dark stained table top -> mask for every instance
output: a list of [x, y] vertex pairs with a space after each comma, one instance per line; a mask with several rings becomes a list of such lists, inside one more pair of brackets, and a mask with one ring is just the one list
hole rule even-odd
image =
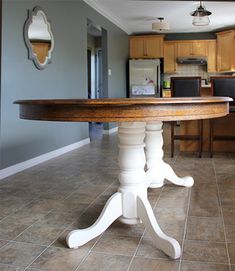
[[37, 100], [20, 100], [13, 102], [20, 105], [20, 118], [25, 119], [51, 121], [62, 121], [85, 122], [91, 121], [94, 122], [125, 122], [148, 121], [160, 121], [183, 120], [204, 119], [221, 117], [227, 115], [229, 112], [229, 102], [233, 100], [228, 97], [194, 97], [190, 98], [116, 98], [94, 99], [59, 99]]

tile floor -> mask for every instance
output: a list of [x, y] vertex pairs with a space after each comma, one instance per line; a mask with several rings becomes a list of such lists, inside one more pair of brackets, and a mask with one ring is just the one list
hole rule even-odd
[[116, 190], [118, 185], [117, 176], [118, 171], [117, 158], [117, 135], [107, 136], [79, 149], [10, 177], [0, 182], [0, 271], [7, 271], [110, 271], [206, 271], [235, 271], [235, 155], [220, 154], [211, 159], [205, 154], [203, 159], [197, 158], [197, 154], [179, 154], [173, 159], [169, 158], [169, 137], [165, 128], [164, 135], [166, 142], [164, 147], [166, 159], [180, 176], [187, 175], [192, 175], [196, 181], [193, 188], [177, 187], [167, 183], [163, 188], [149, 190], [149, 199], [153, 207], [159, 223], [164, 231], [178, 240], [182, 246], [184, 252], [179, 260], [171, 260], [159, 250], [155, 249], [154, 244], [142, 225], [129, 226], [116, 222], [102, 235], [80, 248], [75, 250], [66, 248], [65, 237], [68, 232], [73, 229], [86, 227], [95, 221], [108, 197]]

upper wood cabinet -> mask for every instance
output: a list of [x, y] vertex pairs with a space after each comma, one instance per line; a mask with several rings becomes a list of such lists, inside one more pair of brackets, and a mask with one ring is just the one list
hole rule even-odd
[[177, 44], [177, 55], [178, 57], [185, 56], [189, 56], [193, 54], [193, 45], [192, 41], [178, 41]]
[[216, 72], [217, 70], [217, 62], [216, 57], [217, 53], [216, 44], [216, 40], [208, 40], [207, 43], [207, 71], [210, 72]]
[[207, 58], [207, 71], [210, 72], [216, 72], [216, 40], [193, 40], [189, 41], [177, 41], [177, 57], [184, 56], [206, 56]]
[[225, 31], [217, 33], [217, 68], [219, 72], [235, 71], [235, 30], [228, 30], [230, 31]]
[[[177, 70], [177, 57], [188, 56], [203, 56], [207, 57], [207, 61], [208, 63], [207, 68], [208, 72], [217, 72], [217, 63], [216, 54], [217, 50], [216, 45], [216, 40], [182, 40], [168, 41], [164, 41], [164, 35], [149, 35], [145, 36], [130, 36], [129, 39], [130, 58], [164, 58], [164, 73], [175, 73]], [[230, 56], [230, 48], [228, 48], [224, 51]], [[235, 51], [233, 57], [235, 65]], [[223, 59], [227, 59], [229, 57], [224, 57]], [[219, 46], [222, 48], [224, 46]], [[229, 69], [226, 67], [227, 71]]]
[[196, 40], [192, 40], [188, 41], [178, 41], [178, 43], [177, 56], [181, 57], [182, 56], [206, 56], [207, 54], [207, 41], [202, 40], [194, 41]]
[[164, 43], [164, 72], [167, 73], [174, 73], [176, 72], [177, 62], [176, 64], [177, 50], [177, 43], [173, 41], [167, 41], [165, 42]]
[[149, 36], [130, 36], [129, 39], [129, 52], [130, 58], [159, 58], [163, 57], [163, 43], [164, 35], [151, 35]]
[[205, 41], [193, 41], [193, 52], [192, 52], [194, 56], [207, 56], [208, 52], [208, 43], [205, 39]]

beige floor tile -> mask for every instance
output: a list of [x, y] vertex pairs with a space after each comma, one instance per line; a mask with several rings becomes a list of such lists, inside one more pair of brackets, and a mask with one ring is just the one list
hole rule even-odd
[[177, 206], [174, 208], [163, 208], [156, 206], [154, 213], [155, 215], [157, 220], [162, 223], [182, 222], [184, 222], [186, 218], [187, 214], [187, 209], [183, 208], [178, 208]]
[[140, 237], [143, 235], [145, 228], [143, 224], [142, 223], [133, 225], [128, 225], [121, 222], [117, 220], [106, 230], [106, 232], [104, 233], [108, 234], [126, 236], [133, 236]]
[[231, 204], [229, 203], [235, 204], [235, 190], [228, 190], [220, 193], [221, 200], [221, 204], [224, 205]]
[[231, 174], [225, 173], [227, 174], [216, 174], [218, 184], [221, 185], [234, 185], [235, 187], [235, 173]]
[[225, 163], [217, 163], [215, 164], [215, 168], [216, 174], [234, 174], [234, 171], [235, 163], [230, 161], [230, 162], [226, 158]]
[[82, 264], [77, 271], [104, 271], [108, 271], [112, 270], [113, 271], [125, 271], [127, 270], [131, 260], [131, 257], [126, 256], [114, 255], [109, 255], [98, 253], [91, 253]]
[[[164, 223], [158, 223], [162, 231], [167, 235], [171, 237], [176, 239], [179, 243], [182, 243], [183, 238], [185, 229], [185, 223], [183, 222], [176, 222], [166, 223], [162, 222]], [[151, 238], [151, 237], [147, 231], [145, 231], [144, 236], [146, 238]]]
[[227, 241], [228, 242], [234, 242], [235, 244], [235, 225], [226, 225], [225, 228], [226, 235]]
[[0, 263], [11, 265], [19, 266], [21, 267], [25, 267], [31, 263], [45, 248], [45, 247], [32, 244], [21, 243], [15, 242], [10, 242], [5, 246], [0, 249]]
[[176, 187], [167, 187], [166, 189], [164, 188], [159, 200], [158, 201], [156, 206], [158, 206], [155, 208], [175, 208], [176, 206], [181, 209], [187, 209], [188, 200], [189, 198], [189, 189], [175, 186]]
[[35, 224], [26, 230], [16, 238], [16, 241], [22, 242], [33, 243], [42, 245], [47, 246], [51, 244], [63, 231], [66, 228], [64, 227], [51, 225], [49, 224], [39, 222]]
[[181, 270], [179, 271], [230, 271], [229, 266], [229, 265], [216, 264], [208, 263], [191, 262], [187, 262], [183, 261], [181, 266]]
[[0, 270], [3, 271], [24, 271], [25, 269], [26, 268], [18, 267], [14, 266], [6, 265], [0, 263]]
[[164, 271], [162, 270], [171, 271], [178, 271], [179, 267], [179, 262], [175, 261], [169, 261], [157, 259], [149, 259], [137, 257], [135, 257], [131, 265], [130, 270], [131, 271], [141, 271], [145, 270], [152, 271]]
[[228, 264], [228, 260], [226, 247], [225, 243], [221, 243], [192, 241], [185, 241], [184, 246], [183, 256], [183, 260], [194, 261], [206, 262], [210, 262]]
[[8, 243], [8, 242], [4, 240], [0, 240], [0, 248], [6, 244]]
[[228, 251], [230, 259], [231, 264], [234, 264], [235, 266], [235, 243], [228, 243]]
[[232, 265], [231, 267], [231, 271], [235, 271], [235, 265]]
[[223, 206], [222, 209], [224, 221], [225, 225], [235, 225], [235, 208], [233, 208], [229, 206]]
[[221, 216], [221, 214], [219, 206], [219, 201], [217, 200], [213, 200], [213, 201], [205, 199], [192, 195], [191, 201], [189, 209], [189, 214], [190, 216], [209, 217], [217, 217]]
[[27, 209], [33, 212], [47, 212], [51, 211], [56, 208], [59, 208], [61, 206], [61, 202], [60, 200], [52, 199], [37, 199], [26, 206], [26, 210]]
[[62, 201], [59, 206], [55, 207], [53, 210], [53, 211], [64, 212], [68, 212], [73, 214], [77, 216], [77, 217], [79, 216], [88, 208], [89, 204], [86, 204], [80, 203], [75, 200], [73, 201], [67, 199], [63, 201]]
[[170, 260], [170, 259], [167, 255], [157, 248], [157, 244], [155, 244], [153, 240], [149, 238], [143, 238], [138, 248], [136, 255], [137, 256], [144, 258], [150, 258], [161, 259]]
[[133, 255], [138, 245], [140, 239], [141, 238], [137, 237], [117, 236], [117, 235], [104, 234], [99, 240], [93, 249], [93, 251], [97, 252], [108, 253], [116, 255], [125, 255], [129, 256]]
[[76, 220], [77, 220], [79, 216], [82, 212], [76, 216], [75, 217], [75, 213], [67, 212], [53, 211], [51, 212], [43, 217], [44, 218], [40, 219], [40, 223], [48, 224], [48, 225], [65, 227], [70, 225], [71, 224]]
[[76, 269], [76, 268], [81, 262], [87, 254], [89, 250], [81, 248], [77, 249], [69, 249], [54, 247], [50, 247], [45, 251], [44, 251], [42, 255], [38, 258], [36, 260], [30, 267], [30, 268], [41, 269], [44, 271], [71, 271]]
[[19, 221], [6, 218], [6, 219], [1, 222], [0, 225], [0, 238], [3, 239], [7, 240], [11, 240], [15, 238], [31, 225], [33, 223], [30, 223], [30, 224], [23, 221], [19, 222]]
[[188, 219], [187, 230], [186, 239], [191, 240], [216, 241], [214, 242], [225, 242], [224, 231], [223, 222], [222, 218], [218, 218], [210, 217], [211, 218], [205, 217], [189, 217]]

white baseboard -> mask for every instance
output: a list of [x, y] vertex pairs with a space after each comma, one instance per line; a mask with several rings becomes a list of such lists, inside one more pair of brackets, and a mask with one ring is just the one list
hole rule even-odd
[[114, 127], [114, 128], [107, 130], [103, 130], [103, 134], [109, 135], [114, 133], [118, 131], [118, 127]]
[[28, 160], [0, 170], [0, 180], [15, 174], [19, 172], [39, 164], [46, 161], [64, 154], [68, 152], [81, 147], [85, 145], [90, 143], [90, 138], [86, 138], [86, 139], [80, 141], [69, 145], [50, 152], [44, 154]]

